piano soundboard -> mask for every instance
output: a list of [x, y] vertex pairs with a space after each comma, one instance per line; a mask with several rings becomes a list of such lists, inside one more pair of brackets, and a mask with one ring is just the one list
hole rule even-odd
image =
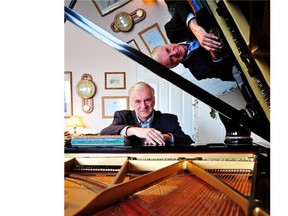
[[257, 171], [256, 164], [260, 162], [257, 154], [241, 152], [231, 153], [180, 153], [130, 154], [128, 158], [126, 154], [65, 154], [65, 215], [166, 215], [217, 215], [221, 216], [230, 215], [269, 215], [258, 203], [253, 201], [255, 190], [255, 185], [260, 183], [256, 181]]

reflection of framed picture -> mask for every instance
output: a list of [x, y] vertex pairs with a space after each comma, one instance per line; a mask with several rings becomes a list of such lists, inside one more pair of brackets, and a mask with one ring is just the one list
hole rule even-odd
[[120, 7], [132, 0], [93, 0], [93, 2], [96, 7], [101, 15], [103, 16]]
[[137, 49], [139, 52], [140, 50], [135, 40], [133, 39], [127, 42], [127, 44], [128, 44], [135, 49]]
[[129, 106], [129, 97], [127, 96], [102, 96], [102, 118], [113, 118], [115, 111], [122, 110], [127, 110]]
[[166, 44], [167, 42], [163, 34], [162, 33], [160, 28], [158, 24], [156, 23], [152, 25], [143, 30], [138, 33], [140, 37], [151, 55], [153, 48], [157, 46]]
[[105, 89], [126, 89], [126, 79], [125, 72], [105, 72]]
[[68, 71], [65, 71], [64, 74], [64, 118], [68, 118], [73, 115], [73, 108], [72, 91], [72, 72]]

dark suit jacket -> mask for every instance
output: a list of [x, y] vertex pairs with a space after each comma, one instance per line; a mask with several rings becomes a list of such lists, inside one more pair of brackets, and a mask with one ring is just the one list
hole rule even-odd
[[[202, 47], [199, 47], [186, 61], [182, 62], [183, 66], [189, 69], [193, 76], [198, 80], [209, 78], [218, 78], [224, 81], [235, 81], [235, 80], [232, 74], [232, 68], [235, 64], [235, 60], [233, 59], [231, 53], [230, 57], [218, 63], [213, 62], [210, 53]], [[190, 31], [186, 25], [186, 19], [188, 14], [192, 12], [193, 13], [191, 8], [186, 1], [175, 1], [175, 13], [171, 20], [165, 24], [165, 28], [166, 34], [169, 39], [171, 43], [177, 43], [187, 41], [191, 41], [196, 38], [194, 34]], [[207, 20], [207, 18], [199, 21], [197, 16], [198, 25], [205, 26], [208, 30], [212, 28], [211, 24], [213, 20], [211, 19]]]
[[[160, 131], [164, 134], [171, 133], [174, 137], [174, 145], [189, 145], [193, 143], [192, 139], [182, 131], [181, 127], [178, 121], [178, 116], [171, 114], [163, 113], [154, 110], [154, 119], [151, 124], [151, 128], [154, 128]], [[102, 135], [119, 135], [122, 129], [127, 126], [134, 126], [139, 127], [138, 121], [134, 109], [133, 111], [129, 110], [123, 110], [121, 111], [116, 111], [114, 114], [114, 118], [112, 124], [105, 128], [99, 133]], [[135, 136], [128, 137], [131, 141], [131, 145], [135, 145], [140, 146], [142, 141], [143, 140]]]

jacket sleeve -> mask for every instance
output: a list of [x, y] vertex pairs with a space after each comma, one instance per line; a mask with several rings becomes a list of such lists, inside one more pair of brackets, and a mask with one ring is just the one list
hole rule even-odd
[[195, 37], [193, 33], [189, 30], [186, 24], [186, 20], [189, 13], [193, 13], [193, 12], [189, 5], [186, 1], [177, 1], [176, 4], [175, 9], [175, 13], [174, 15], [169, 22], [166, 23], [164, 27], [165, 27], [166, 34], [169, 39], [171, 43], [177, 43], [189, 40], [191, 40], [195, 39]]
[[174, 117], [174, 121], [171, 125], [173, 126], [171, 135], [172, 134], [174, 138], [174, 144], [175, 146], [180, 145], [190, 145], [194, 142], [189, 135], [185, 134], [182, 129], [179, 123], [178, 118], [177, 116]]
[[[131, 111], [127, 110], [123, 110], [121, 111], [117, 111], [114, 113], [114, 117], [112, 123], [107, 127], [101, 130], [100, 135], [120, 135], [121, 130], [127, 126], [138, 126], [134, 119]], [[135, 136], [131, 136], [127, 138], [129, 141], [127, 145], [140, 146], [141, 146], [142, 142], [141, 139]]]
[[101, 130], [100, 135], [120, 135], [121, 130], [125, 127], [129, 125], [124, 113], [120, 111], [116, 111], [114, 114], [113, 120], [111, 124], [107, 127]]
[[154, 120], [151, 126], [151, 127], [156, 129], [160, 131], [165, 134], [169, 133], [173, 135], [174, 139], [174, 146], [180, 145], [178, 146], [185, 145], [185, 146], [193, 144], [194, 143], [190, 136], [184, 133], [179, 123], [177, 115], [176, 115], [169, 113], [161, 113], [160, 111], [156, 111]]

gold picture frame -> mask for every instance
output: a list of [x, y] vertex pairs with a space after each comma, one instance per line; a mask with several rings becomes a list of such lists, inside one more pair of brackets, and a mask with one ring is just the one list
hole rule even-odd
[[72, 86], [72, 72], [70, 71], [65, 71], [64, 74], [64, 118], [68, 118], [73, 115], [73, 103]]
[[129, 96], [102, 96], [102, 118], [113, 118], [115, 111], [122, 110], [127, 110], [129, 107]]
[[135, 40], [136, 39], [133, 39], [127, 42], [127, 44], [131, 46], [133, 48], [138, 50], [139, 52], [140, 50], [140, 49], [138, 45]]
[[124, 72], [105, 72], [105, 89], [126, 89], [126, 73]]
[[159, 27], [158, 23], [154, 23], [154, 24], [146, 28], [138, 33], [139, 36], [145, 45], [150, 54], [154, 48], [154, 47], [163, 45], [167, 44], [167, 40], [166, 39], [161, 31], [160, 27]]
[[92, 0], [97, 9], [101, 15], [102, 16], [104, 16], [109, 13], [131, 1], [132, 0], [115, 0], [111, 1], [107, 0]]

